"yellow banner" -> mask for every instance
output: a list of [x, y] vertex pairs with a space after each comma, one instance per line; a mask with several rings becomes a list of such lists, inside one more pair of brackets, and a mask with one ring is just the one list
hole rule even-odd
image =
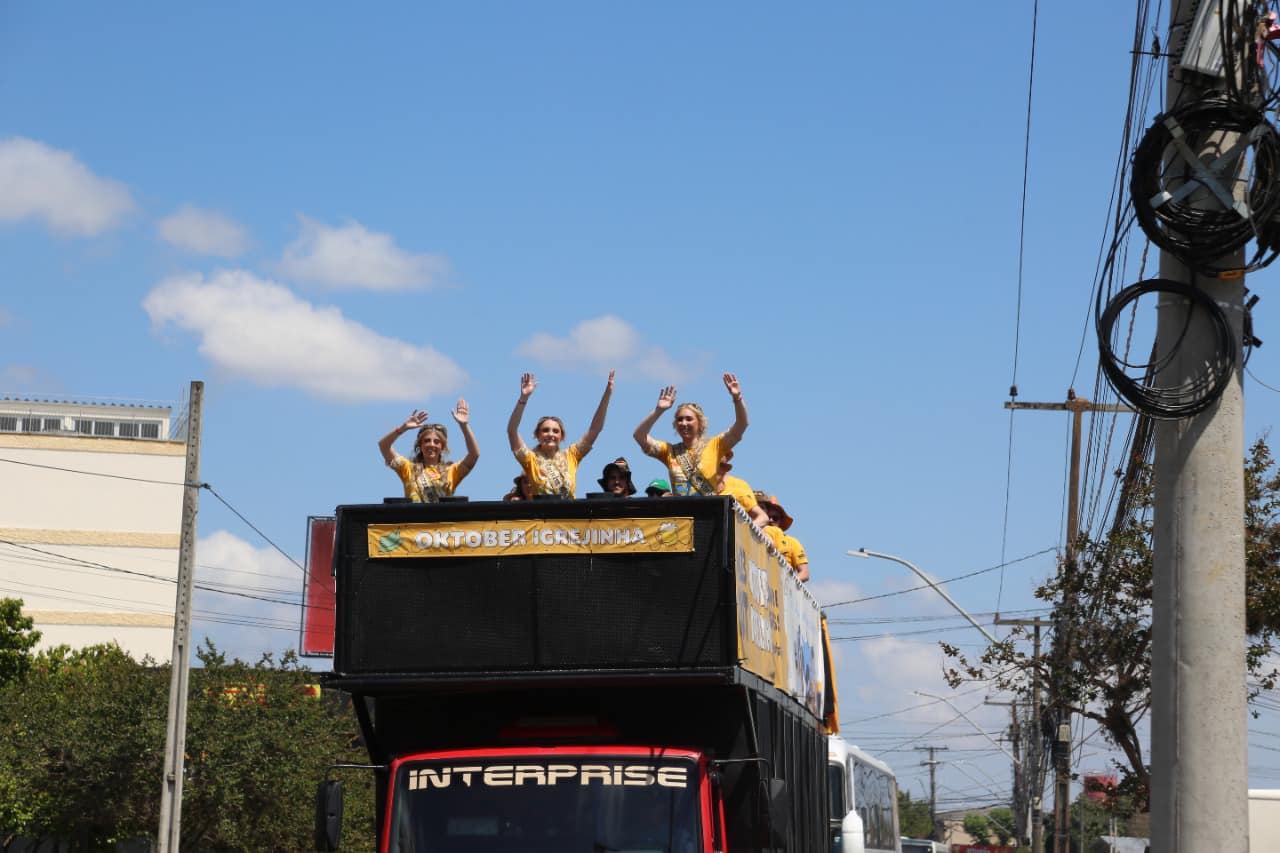
[[735, 555], [736, 589], [738, 608], [738, 646], [739, 658], [746, 669], [764, 678], [783, 690], [787, 687], [787, 670], [784, 644], [786, 636], [782, 623], [783, 612], [780, 588], [780, 574], [783, 570], [778, 556], [769, 550], [769, 540], [744, 518], [735, 513], [733, 522]]
[[630, 554], [688, 552], [693, 551], [693, 520], [689, 517], [659, 518], [537, 519], [420, 523], [397, 525], [372, 524], [367, 526], [368, 555], [379, 558], [413, 557], [504, 556], [560, 554]]

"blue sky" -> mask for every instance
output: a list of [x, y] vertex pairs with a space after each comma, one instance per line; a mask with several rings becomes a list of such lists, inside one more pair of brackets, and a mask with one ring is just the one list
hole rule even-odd
[[[398, 493], [375, 442], [417, 406], [443, 421], [458, 395], [468, 398], [483, 457], [462, 490], [475, 499], [501, 496], [515, 472], [503, 429], [526, 369], [540, 377], [530, 414], [559, 413], [573, 436], [584, 430], [610, 368], [619, 372], [608, 422], [584, 473], [623, 453], [644, 481], [661, 473], [629, 437], [666, 383], [705, 406], [714, 430], [733, 418], [719, 373], [738, 373], [752, 417], [734, 472], [781, 497], [810, 556], [816, 595], [833, 603], [915, 586], [900, 565], [844, 556], [858, 546], [896, 554], [945, 579], [1061, 544], [1067, 417], [1033, 412], [1010, 422], [1002, 406], [1012, 379], [1031, 6], [999, 1], [973, 13], [893, 4], [818, 3], [798, 8], [761, 4], [386, 4], [374, 10], [315, 5], [222, 4], [215, 8], [0, 6], [0, 239], [6, 285], [0, 296], [0, 392], [38, 397], [177, 400], [193, 378], [206, 382], [202, 478], [294, 558], [302, 559], [306, 516]], [[1039, 9], [1017, 380], [1022, 400], [1062, 401], [1068, 388], [1096, 397], [1090, 292], [1124, 118], [1133, 10], [1093, 0]], [[835, 624], [836, 636], [899, 635], [839, 643], [843, 713], [850, 738], [885, 753], [914, 795], [922, 795], [919, 744], [990, 747], [942, 704], [859, 723], [924, 701], [910, 691], [943, 692], [936, 640], [976, 644], [977, 634], [953, 621]], [[244, 524], [206, 495], [200, 507], [200, 571], [296, 590], [299, 573]], [[1031, 591], [1053, 566], [1052, 552], [950, 586], [962, 605], [978, 613], [1036, 608]], [[295, 629], [234, 626], [204, 619], [195, 628], [241, 656], [296, 644]], [[919, 592], [829, 610], [833, 620], [948, 616], [938, 597]], [[1275, 393], [1248, 380], [1246, 441], [1276, 422]], [[942, 771], [945, 797], [970, 803], [989, 794], [955, 769]], [[254, 611], [203, 597], [201, 607], [290, 623], [295, 608]], [[1280, 387], [1280, 364], [1264, 346], [1249, 366], [1261, 380]], [[1255, 749], [1251, 785], [1276, 785], [1280, 764]], [[993, 750], [970, 755], [984, 773], [1005, 781], [1008, 762]], [[976, 706], [971, 714], [994, 732], [1007, 712]], [[1089, 770], [1107, 761], [1094, 737], [1081, 764]], [[955, 699], [967, 712], [984, 694]], [[1252, 726], [1275, 729], [1273, 711]]]

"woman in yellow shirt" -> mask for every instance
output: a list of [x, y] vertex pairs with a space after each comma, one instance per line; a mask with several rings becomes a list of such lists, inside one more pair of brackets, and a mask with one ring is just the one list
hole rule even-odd
[[[479, 456], [478, 446], [469, 424], [469, 409], [465, 400], [460, 398], [452, 415], [462, 431], [468, 453], [459, 463], [444, 462], [448, 452], [447, 429], [441, 424], [427, 424], [428, 414], [425, 410], [414, 410], [405, 422], [379, 440], [378, 445], [385, 462], [401, 478], [405, 497], [414, 502], [437, 502], [443, 497], [452, 496], [460, 482], [473, 468]], [[397, 437], [412, 429], [418, 429], [413, 460], [406, 459], [392, 448]]]
[[725, 372], [723, 380], [734, 404], [735, 419], [728, 431], [707, 438], [707, 420], [701, 407], [695, 403], [685, 403], [675, 408], [673, 424], [681, 442], [673, 444], [651, 438], [650, 431], [662, 414], [675, 405], [676, 386], [663, 387], [655, 408], [637, 427], [633, 435], [644, 453], [662, 462], [668, 467], [673, 494], [678, 496], [695, 494], [716, 495], [720, 480], [719, 463], [729, 450], [741, 440], [749, 423], [740, 385], [734, 374]]
[[606, 387], [589, 427], [580, 440], [565, 449], [560, 449], [565, 433], [563, 421], [557, 416], [545, 416], [539, 419], [534, 431], [537, 444], [533, 450], [529, 449], [518, 433], [526, 402], [538, 385], [533, 373], [523, 373], [520, 396], [508, 421], [508, 437], [512, 451], [527, 476], [533, 496], [548, 495], [571, 499], [576, 496], [576, 474], [579, 463], [590, 451], [604, 425], [613, 388], [615, 371], [610, 371]]

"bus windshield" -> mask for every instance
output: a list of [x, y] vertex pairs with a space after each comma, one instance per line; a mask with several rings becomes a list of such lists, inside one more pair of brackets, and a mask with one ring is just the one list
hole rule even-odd
[[602, 853], [697, 853], [700, 845], [696, 763], [686, 759], [659, 759], [646, 755], [620, 757], [555, 755], [472, 759], [455, 758], [404, 762], [397, 770], [389, 829], [388, 853]]

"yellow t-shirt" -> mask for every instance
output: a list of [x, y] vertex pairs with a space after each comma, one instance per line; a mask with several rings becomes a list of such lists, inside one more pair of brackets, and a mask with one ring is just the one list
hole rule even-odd
[[[699, 452], [686, 454], [686, 446], [682, 443], [671, 444], [653, 439], [650, 455], [667, 465], [673, 494], [677, 496], [703, 494], [714, 494], [718, 481], [719, 460], [731, 446], [726, 441], [726, 434], [722, 433], [704, 442]], [[694, 474], [710, 486], [710, 491], [704, 491], [691, 482], [680, 456], [687, 456]]]
[[793, 570], [798, 570], [799, 566], [807, 563], [807, 556], [801, 543], [796, 539], [788, 535], [776, 526], [771, 525], [764, 527], [764, 533], [773, 541], [775, 549], [784, 557]]
[[442, 463], [432, 466], [425, 466], [414, 462], [395, 452], [389, 466], [401, 478], [405, 497], [414, 502], [438, 502], [441, 496], [452, 496], [465, 475], [457, 463]]
[[562, 449], [553, 457], [549, 459], [534, 451], [524, 448], [515, 454], [517, 459], [530, 482], [532, 495], [553, 495], [565, 498], [576, 498], [576, 472], [582, 458], [589, 452], [590, 448], [581, 449], [578, 444], [573, 444], [567, 449]]
[[745, 512], [749, 513], [759, 505], [748, 482], [731, 475], [725, 475], [722, 479], [720, 493], [732, 496]]

